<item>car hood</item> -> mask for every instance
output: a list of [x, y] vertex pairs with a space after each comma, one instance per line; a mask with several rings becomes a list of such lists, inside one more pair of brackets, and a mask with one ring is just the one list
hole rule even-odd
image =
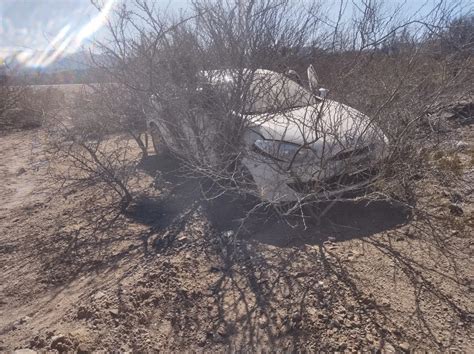
[[371, 123], [368, 117], [355, 109], [341, 103], [327, 99], [318, 104], [301, 107], [274, 114], [265, 114], [253, 115], [250, 119], [254, 125], [254, 129], [265, 139], [284, 141], [301, 145], [305, 144], [316, 150], [320, 150], [330, 146], [333, 153], [357, 146], [366, 145], [375, 140], [385, 140], [383, 133]]

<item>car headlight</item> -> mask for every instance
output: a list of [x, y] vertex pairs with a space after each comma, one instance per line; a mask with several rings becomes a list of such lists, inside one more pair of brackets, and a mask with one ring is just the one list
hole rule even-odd
[[339, 161], [351, 158], [355, 158], [360, 157], [360, 156], [369, 154], [375, 147], [375, 144], [370, 144], [368, 145], [360, 148], [356, 148], [348, 150], [344, 150], [339, 152], [333, 156], [329, 158], [329, 160], [334, 161]]
[[312, 150], [308, 148], [301, 148], [301, 146], [296, 144], [273, 140], [263, 140], [259, 139], [254, 142], [253, 149], [256, 152], [264, 156], [269, 157], [278, 161], [285, 162], [289, 162], [293, 161], [298, 163], [309, 160], [315, 156]]

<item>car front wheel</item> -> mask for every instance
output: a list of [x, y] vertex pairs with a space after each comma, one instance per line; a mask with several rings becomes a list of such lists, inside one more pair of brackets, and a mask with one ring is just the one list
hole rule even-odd
[[152, 138], [152, 141], [155, 153], [157, 155], [169, 154], [169, 150], [167, 146], [164, 143], [159, 131], [158, 127], [154, 123], [150, 123], [149, 128], [150, 134]]

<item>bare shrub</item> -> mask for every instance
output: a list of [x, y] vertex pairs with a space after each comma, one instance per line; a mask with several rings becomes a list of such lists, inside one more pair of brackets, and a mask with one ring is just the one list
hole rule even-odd
[[[111, 40], [100, 45], [104, 59], [98, 64], [118, 83], [117, 92], [123, 89], [140, 104], [145, 114], [158, 151], [167, 151], [182, 159], [191, 174], [208, 177], [222, 190], [256, 195], [266, 204], [278, 206], [289, 198], [298, 203], [291, 210], [316, 201], [336, 200], [353, 187], [376, 181], [358, 195], [370, 200], [381, 198], [390, 200], [397, 199], [413, 205], [416, 181], [433, 167], [425, 160], [425, 149], [441, 143], [438, 118], [426, 114], [442, 99], [458, 91], [461, 96], [472, 91], [472, 60], [466, 40], [453, 50], [464, 51], [462, 55], [435, 51], [447, 37], [458, 38], [454, 8], [441, 0], [427, 16], [402, 18], [399, 7], [390, 13], [380, 3], [373, 1], [354, 4], [352, 20], [344, 22], [343, 5], [338, 18], [328, 22], [319, 6], [300, 3], [252, 0], [247, 2], [195, 1], [187, 16], [172, 17], [145, 1], [136, 1], [131, 7], [122, 6], [109, 26]], [[330, 89], [330, 97], [318, 96], [320, 84]], [[304, 75], [308, 64], [314, 64], [318, 77], [311, 70], [307, 79]], [[252, 165], [262, 167], [267, 172], [249, 171]]]
[[60, 90], [55, 88], [38, 88], [30, 86], [24, 86], [2, 85], [0, 88], [0, 130], [18, 130], [38, 128], [44, 123], [44, 119], [48, 114], [52, 114], [60, 108], [63, 100], [63, 96]]
[[[90, 196], [93, 200], [98, 192], [101, 196], [106, 190], [119, 198], [117, 204], [123, 212], [134, 198], [130, 185], [132, 180], [137, 178], [136, 167], [141, 157], [146, 156], [147, 148], [145, 144], [141, 142], [141, 134], [143, 127], [134, 125], [136, 111], [133, 111], [133, 104], [129, 105], [130, 97], [125, 93], [119, 96], [120, 90], [115, 86], [112, 91], [110, 85], [99, 85], [84, 86], [72, 95], [71, 100], [63, 101], [59, 110], [48, 114], [46, 126], [48, 149], [52, 163], [52, 175], [60, 184], [62, 188], [71, 189], [88, 189], [92, 192]], [[141, 146], [139, 151], [136, 146]]]
[[15, 114], [18, 109], [19, 102], [21, 94], [21, 90], [13, 87], [2, 85], [0, 88], [0, 119], [2, 130], [6, 129], [9, 126], [13, 125]]
[[115, 83], [99, 83], [91, 85], [84, 85], [68, 93], [68, 99], [63, 99], [58, 110], [50, 112], [47, 116], [46, 130], [49, 149], [53, 163], [52, 174], [64, 189], [90, 189], [92, 199], [106, 191], [112, 192], [119, 199], [112, 198], [123, 212], [136, 194], [131, 185], [139, 176], [136, 170], [137, 163], [148, 154], [148, 137], [146, 131], [146, 126], [142, 104], [136, 98], [134, 91], [128, 90]]
[[98, 124], [100, 124], [100, 131], [109, 134], [128, 134], [136, 143], [145, 158], [148, 154], [148, 137], [146, 129], [146, 121], [143, 106], [140, 101], [140, 97], [133, 91], [116, 84], [94, 84], [96, 85], [85, 86], [75, 97], [72, 103], [72, 109], [74, 116], [71, 123], [77, 131], [89, 131], [93, 134], [96, 129]]
[[49, 131], [48, 138], [49, 151], [53, 165], [53, 175], [57, 181], [61, 183], [61, 188], [78, 189], [86, 189], [91, 187], [97, 191], [110, 190], [119, 197], [118, 204], [121, 210], [125, 210], [133, 198], [129, 185], [130, 181], [135, 175], [136, 164], [139, 158], [136, 150], [132, 149], [133, 143], [129, 137], [119, 134], [111, 134], [100, 124], [82, 125], [88, 129], [77, 130], [70, 127], [67, 122], [56, 120], [54, 128]]
[[37, 105], [36, 104], [41, 102], [43, 98], [31, 89], [26, 87], [10, 86], [0, 86], [0, 129], [5, 131], [10, 130], [20, 130], [40, 127], [42, 123], [42, 111], [36, 109]]

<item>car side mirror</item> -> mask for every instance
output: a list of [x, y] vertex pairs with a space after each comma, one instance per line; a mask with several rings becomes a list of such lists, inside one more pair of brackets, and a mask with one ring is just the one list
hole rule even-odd
[[315, 69], [314, 69], [313, 65], [309, 65], [307, 69], [307, 72], [309, 87], [312, 92], [317, 92], [318, 88], [318, 81]]
[[323, 99], [325, 99], [327, 97], [329, 90], [325, 88], [319, 88], [319, 96]]

